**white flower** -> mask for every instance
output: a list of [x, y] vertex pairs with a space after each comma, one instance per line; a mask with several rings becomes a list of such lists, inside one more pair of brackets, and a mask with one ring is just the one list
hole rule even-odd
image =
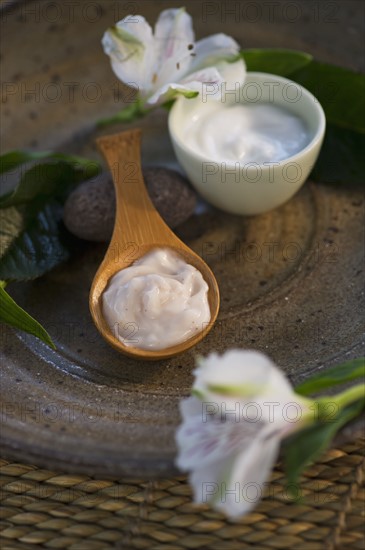
[[[239, 52], [239, 45], [230, 37], [224, 34], [216, 34], [196, 42], [192, 25], [192, 18], [182, 9], [167, 9], [160, 14], [155, 27], [154, 32], [143, 16], [128, 16], [106, 31], [102, 41], [105, 53], [110, 56], [112, 67], [117, 77], [125, 83], [138, 88], [141, 97], [147, 105], [160, 104], [172, 99], [179, 93], [192, 98], [202, 91], [203, 83], [218, 86], [225, 80], [224, 73], [232, 75], [232, 68], [228, 68], [227, 60], [233, 60]], [[245, 76], [245, 62], [241, 59], [234, 62], [234, 82], [243, 83]]]
[[215, 353], [200, 361], [199, 367], [195, 372], [194, 395], [181, 403], [182, 424], [178, 430], [176, 438], [179, 451], [176, 464], [181, 470], [190, 472], [190, 482], [193, 488], [195, 502], [202, 503], [210, 502], [212, 506], [232, 517], [240, 516], [250, 511], [262, 496], [266, 482], [277, 457], [281, 439], [301, 428], [309, 421], [311, 401], [295, 394], [286, 378], [270, 359], [256, 351], [230, 350], [220, 357]]

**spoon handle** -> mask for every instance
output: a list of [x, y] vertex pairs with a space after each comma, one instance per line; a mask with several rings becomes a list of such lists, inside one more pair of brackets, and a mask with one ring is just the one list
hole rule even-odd
[[144, 183], [141, 166], [141, 130], [135, 129], [115, 134], [97, 138], [97, 145], [108, 164], [112, 174], [116, 195], [116, 220], [112, 240], [126, 243], [131, 242], [140, 245], [161, 241], [165, 242], [170, 240], [171, 231], [159, 215], [151, 201]]

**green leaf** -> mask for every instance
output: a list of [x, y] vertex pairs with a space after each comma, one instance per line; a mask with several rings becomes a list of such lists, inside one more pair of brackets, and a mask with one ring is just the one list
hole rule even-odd
[[[14, 190], [0, 197], [0, 208], [5, 208], [31, 202], [37, 199], [40, 205], [52, 197], [64, 201], [74, 185], [84, 180], [85, 178], [84, 172], [74, 165], [64, 162], [57, 162], [55, 163], [46, 163], [38, 164], [29, 169], [21, 178], [19, 183]], [[99, 167], [94, 164], [93, 172], [98, 173]]]
[[10, 247], [14, 240], [20, 233], [24, 226], [24, 216], [20, 210], [14, 207], [10, 207], [5, 213], [0, 211], [0, 258], [2, 258]]
[[345, 383], [360, 378], [365, 378], [365, 359], [362, 357], [335, 366], [315, 375], [301, 383], [295, 387], [295, 393], [306, 396], [332, 386]]
[[25, 163], [33, 160], [37, 160], [49, 157], [51, 153], [49, 152], [28, 152], [19, 150], [15, 150], [0, 156], [0, 174], [10, 171]]
[[[62, 228], [61, 219], [61, 205], [74, 185], [85, 179], [85, 175], [89, 177], [97, 174], [100, 170], [99, 164], [80, 157], [50, 153], [41, 153], [40, 155], [52, 157], [52, 162], [37, 164], [25, 172], [16, 188], [0, 198], [0, 279], [18, 281], [32, 279], [42, 275], [63, 261], [69, 259], [71, 237], [66, 238], [67, 232]], [[33, 157], [33, 153], [13, 152], [2, 157], [6, 165], [10, 164], [14, 167], [17, 163], [26, 162]]]
[[[0, 278], [6, 281], [23, 281], [39, 277], [60, 263], [68, 259], [70, 255], [70, 237], [61, 225], [61, 205], [74, 185], [97, 174], [100, 170], [99, 164], [80, 157], [49, 152], [31, 153], [20, 151], [13, 151], [0, 158], [1, 173], [17, 168], [24, 163], [43, 158], [51, 158], [52, 162], [37, 164], [26, 171], [15, 189], [0, 198]], [[1, 321], [37, 336], [54, 348], [54, 346], [49, 336], [42, 326], [17, 305], [4, 290], [5, 281], [1, 285], [1, 302], [2, 310], [0, 317]]]
[[312, 62], [291, 74], [290, 78], [303, 86], [311, 92], [319, 101], [325, 111], [327, 122], [343, 128], [359, 132], [365, 132], [365, 104], [364, 100], [365, 92], [365, 75], [354, 71], [333, 65], [312, 60]]
[[299, 432], [287, 439], [283, 446], [285, 467], [287, 478], [290, 484], [296, 485], [300, 475], [307, 465], [316, 460], [326, 449], [337, 432], [346, 424], [351, 420], [360, 414], [365, 404], [365, 400], [359, 400], [341, 410], [333, 420], [322, 423], [319, 422]]
[[16, 168], [23, 164], [31, 161], [49, 158], [66, 162], [72, 165], [76, 169], [84, 172], [84, 179], [87, 179], [97, 174], [100, 169], [99, 164], [95, 161], [91, 161], [88, 159], [78, 156], [52, 152], [51, 151], [37, 152], [30, 152], [19, 150], [15, 150], [0, 156], [0, 175]]
[[113, 117], [102, 119], [97, 122], [97, 126], [101, 128], [117, 123], [129, 123], [148, 114], [149, 111], [142, 107], [140, 101], [137, 100], [126, 107], [120, 111], [115, 115]]
[[0, 281], [0, 321], [13, 327], [17, 328], [35, 336], [40, 339], [55, 350], [55, 346], [51, 338], [44, 328], [33, 318], [18, 305], [16, 303], [5, 290], [5, 281]]
[[261, 72], [265, 72], [285, 77], [289, 76], [295, 71], [307, 66], [312, 60], [312, 55], [303, 52], [287, 49], [243, 49], [241, 54], [246, 64], [248, 71]]
[[39, 277], [70, 257], [70, 248], [66, 240], [66, 230], [63, 234], [60, 229], [61, 207], [56, 203], [47, 203], [42, 210], [32, 212], [29, 208], [17, 211], [21, 216], [21, 220], [15, 227], [16, 233], [9, 246], [9, 232], [3, 232], [3, 227], [9, 227], [13, 222], [14, 208], [0, 210], [0, 247], [3, 253], [0, 263], [0, 279], [8, 281], [24, 281]]
[[43, 202], [53, 196], [60, 197], [65, 196], [76, 179], [74, 169], [70, 165], [62, 163], [52, 164], [43, 163], [32, 167], [22, 176], [19, 183], [15, 189], [9, 193], [0, 197], [0, 208], [7, 208], [11, 206], [16, 206], [20, 204], [28, 203], [36, 199]]
[[333, 125], [334, 124], [327, 124], [325, 137], [319, 157], [313, 170], [310, 177], [315, 181], [326, 183], [342, 183], [363, 184], [364, 180], [365, 162], [365, 134], [360, 133]]

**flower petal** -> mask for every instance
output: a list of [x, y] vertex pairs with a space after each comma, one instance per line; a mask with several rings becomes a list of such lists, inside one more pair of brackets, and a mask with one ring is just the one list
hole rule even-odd
[[105, 53], [110, 56], [113, 70], [118, 78], [127, 84], [132, 83], [142, 91], [150, 89], [152, 84], [152, 73], [155, 62], [155, 51], [152, 32], [152, 29], [143, 16], [128, 16], [106, 31], [102, 39], [102, 43]]
[[154, 93], [145, 103], [150, 106], [155, 106], [160, 105], [176, 98], [177, 95], [183, 95], [188, 98], [196, 97], [200, 93], [190, 87], [181, 84], [175, 83], [170, 83], [163, 86]]
[[214, 507], [232, 518], [242, 516], [252, 510], [263, 496], [265, 485], [278, 455], [280, 443], [280, 439], [274, 435], [270, 436], [267, 432], [267, 437], [260, 437], [253, 439], [251, 445], [236, 457], [233, 467], [229, 473], [226, 485], [222, 484], [221, 499], [214, 499]]
[[[302, 419], [306, 406], [306, 400], [296, 395], [285, 376], [268, 357], [261, 353], [255, 351], [239, 350], [230, 350], [222, 355], [212, 354], [200, 361], [199, 367], [195, 372], [196, 379], [192, 389], [202, 396], [203, 401], [215, 402], [223, 411], [233, 410], [239, 406], [241, 415], [249, 420], [259, 420], [271, 423], [277, 423], [278, 428], [290, 429], [296, 427], [290, 427], [286, 417], [286, 407], [288, 403], [297, 403], [298, 421]], [[292, 408], [291, 415], [295, 412]]]
[[176, 441], [179, 449], [179, 453], [176, 463], [181, 470], [190, 470], [222, 460], [247, 446], [266, 428], [262, 422], [253, 422], [247, 421], [238, 414], [229, 414], [222, 420], [221, 412], [215, 403], [200, 402], [196, 397], [190, 397], [182, 402], [181, 407], [183, 422], [176, 434]]
[[192, 417], [196, 417], [198, 416], [202, 417], [203, 408], [203, 404], [201, 400], [194, 396], [192, 396], [187, 398], [180, 401], [179, 407], [181, 416], [183, 421], [187, 420]]
[[251, 441], [237, 452], [231, 454], [227, 453], [225, 457], [213, 462], [201, 461], [191, 472], [189, 479], [193, 489], [195, 503], [209, 503], [216, 509], [233, 518], [244, 515], [253, 509], [262, 497], [265, 489], [265, 483], [269, 476], [278, 454], [280, 442], [278, 437], [266, 427], [255, 437], [251, 438]]
[[[238, 61], [232, 62], [223, 61], [217, 64], [216, 66], [222, 77], [224, 83], [222, 86], [222, 92], [223, 98], [227, 93], [227, 98], [234, 98], [232, 92], [229, 96], [229, 93], [233, 91], [236, 93], [236, 97], [239, 96], [240, 89], [245, 82], [246, 74], [246, 65], [243, 59], [239, 59]], [[238, 100], [235, 98], [236, 102]]]
[[192, 470], [204, 464], [206, 465], [226, 458], [227, 445], [231, 438], [232, 426], [228, 423], [224, 423], [207, 418], [203, 419], [203, 414], [202, 409], [199, 415], [192, 416], [183, 422], [176, 434], [176, 440], [179, 450], [179, 454], [176, 460], [176, 464], [181, 470], [186, 471]]
[[187, 14], [184, 8], [179, 9], [170, 9], [163, 11], [160, 15], [155, 27], [155, 36], [156, 64], [154, 70], [156, 77], [156, 87], [157, 89], [170, 82], [179, 82], [184, 75], [188, 72], [192, 60], [191, 53], [194, 43], [194, 35], [191, 16]]
[[234, 461], [237, 457], [233, 456], [234, 457], [227, 457], [219, 461], [209, 464], [198, 465], [189, 475], [189, 483], [193, 491], [194, 502], [198, 504], [205, 504], [210, 503], [213, 507], [215, 502], [221, 500], [222, 496], [222, 484], [224, 477], [224, 473], [230, 470], [233, 466]]
[[[293, 392], [289, 394], [276, 394], [274, 391], [269, 394], [258, 396], [249, 401], [241, 403], [242, 416], [250, 421], [261, 421], [270, 424], [274, 424], [279, 432], [288, 434], [302, 428], [308, 421], [310, 416], [313, 416], [313, 408], [310, 408], [311, 401], [306, 402], [299, 396]], [[228, 410], [228, 404], [226, 406]]]
[[190, 73], [184, 77], [181, 81], [181, 83], [194, 87], [197, 91], [202, 92], [202, 87], [207, 84], [220, 86], [223, 80], [221, 75], [216, 67], [209, 67], [201, 70]]
[[233, 60], [239, 53], [240, 48], [237, 42], [232, 38], [222, 33], [219, 33], [202, 39], [196, 42], [194, 50], [194, 58], [191, 66], [194, 71], [205, 67], [216, 66], [218, 62], [225, 60]]
[[216, 63], [215, 67], [221, 77], [221, 84], [215, 88], [218, 89], [207, 88], [206, 101], [215, 101], [219, 100], [226, 101], [226, 100], [240, 102], [240, 98], [241, 88], [244, 83], [246, 76], [246, 66], [243, 59], [240, 59], [234, 62], [222, 61]]
[[200, 93], [209, 88], [206, 87], [213, 86], [219, 91], [222, 82], [222, 78], [216, 68], [212, 67], [213, 68], [207, 68], [189, 75], [180, 81], [180, 83], [170, 83], [163, 86], [158, 90], [148, 99], [147, 104], [151, 105], [161, 104], [176, 98], [175, 97], [179, 94], [183, 95], [188, 98], [196, 97]]
[[266, 384], [272, 369], [276, 369], [274, 363], [265, 355], [256, 351], [232, 349], [220, 356], [215, 353], [211, 354], [204, 358], [199, 363], [199, 368], [194, 373], [196, 378], [193, 388], [206, 394], [208, 387], [237, 388], [237, 392], [236, 396], [251, 398], [261, 393]]

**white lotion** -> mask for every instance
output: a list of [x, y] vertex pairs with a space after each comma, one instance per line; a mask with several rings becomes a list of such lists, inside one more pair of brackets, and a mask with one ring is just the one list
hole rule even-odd
[[142, 349], [158, 350], [164, 349], [187, 340], [205, 328], [211, 318], [207, 295], [209, 287], [198, 270], [167, 249], [156, 249], [144, 256], [129, 267], [121, 270], [112, 277], [107, 289], [102, 295], [104, 316], [114, 335], [125, 345]]
[[244, 164], [251, 163], [261, 164], [280, 161], [286, 159], [299, 152], [309, 144], [311, 137], [306, 126], [301, 118], [293, 114], [288, 110], [269, 103], [228, 105], [219, 101], [210, 103], [210, 108], [204, 110], [203, 114], [195, 116], [191, 124], [186, 127], [185, 138], [190, 147], [216, 162], [239, 162]]

